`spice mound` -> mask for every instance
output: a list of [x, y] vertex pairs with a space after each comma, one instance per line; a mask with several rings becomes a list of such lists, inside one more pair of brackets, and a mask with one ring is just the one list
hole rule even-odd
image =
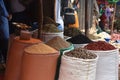
[[43, 32], [60, 32], [62, 31], [58, 30], [57, 26], [54, 24], [45, 24], [43, 27]]
[[53, 38], [47, 42], [45, 43], [48, 45], [56, 49], [57, 50], [63, 49], [64, 48], [68, 48], [70, 45], [70, 43], [61, 38], [62, 37], [57, 36]]
[[68, 28], [65, 27], [64, 34], [66, 36], [73, 37], [77, 35], [81, 34], [80, 30], [76, 28], [72, 27]]
[[92, 42], [92, 40], [91, 40], [86, 36], [82, 34], [80, 34], [78, 35], [73, 37], [67, 40], [68, 41], [74, 44], [83, 44]]
[[38, 43], [40, 44], [37, 44], [30, 46], [26, 48], [25, 47], [25, 52], [29, 53], [30, 54], [51, 54], [58, 53], [56, 52], [58, 51], [53, 48], [43, 43]]
[[55, 24], [53, 25], [57, 26], [57, 23], [51, 18], [47, 16], [45, 16], [43, 20], [43, 24], [45, 25], [46, 24]]
[[93, 42], [88, 44], [85, 46], [84, 47], [85, 49], [92, 50], [112, 50], [116, 49], [114, 46], [104, 41], [96, 41], [98, 42]]
[[72, 51], [65, 53], [65, 55], [72, 57], [80, 58], [83, 59], [94, 59], [98, 56], [97, 55], [86, 50], [82, 48], [78, 48], [76, 49], [75, 49]]

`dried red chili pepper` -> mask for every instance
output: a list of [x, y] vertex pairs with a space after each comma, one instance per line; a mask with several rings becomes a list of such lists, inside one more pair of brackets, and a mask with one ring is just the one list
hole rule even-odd
[[114, 46], [104, 41], [96, 41], [98, 42], [93, 42], [86, 45], [84, 48], [90, 50], [112, 50], [116, 49]]

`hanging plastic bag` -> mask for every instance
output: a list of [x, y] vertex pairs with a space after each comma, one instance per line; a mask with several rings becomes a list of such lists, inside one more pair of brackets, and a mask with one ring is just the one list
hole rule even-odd
[[74, 8], [66, 7], [65, 10], [64, 16], [64, 20], [65, 24], [75, 24], [75, 9]]

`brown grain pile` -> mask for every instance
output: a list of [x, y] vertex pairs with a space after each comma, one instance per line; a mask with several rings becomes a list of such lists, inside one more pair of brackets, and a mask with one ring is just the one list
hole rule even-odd
[[53, 48], [43, 43], [38, 43], [40, 44], [37, 44], [30, 46], [26, 48], [25, 47], [25, 52], [32, 54], [49, 54], [58, 53], [56, 52], [58, 51]]
[[56, 49], [56, 50], [65, 49], [63, 48], [68, 48], [70, 45], [70, 43], [61, 38], [62, 37], [57, 36], [47, 42], [46, 44]]
[[65, 53], [65, 55], [72, 57], [80, 58], [83, 59], [94, 59], [98, 56], [97, 55], [86, 50], [82, 48], [78, 48], [76, 49], [75, 49], [72, 51]]

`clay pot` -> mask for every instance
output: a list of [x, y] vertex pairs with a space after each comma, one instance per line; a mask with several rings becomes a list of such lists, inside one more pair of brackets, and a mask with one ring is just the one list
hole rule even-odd
[[31, 46], [25, 49], [25, 51], [23, 57], [21, 76], [21, 79], [19, 80], [54, 80], [56, 71], [57, 61], [59, 56], [59, 52], [45, 44], [41, 43], [39, 43], [39, 44]]
[[3, 80], [19, 80], [20, 76], [21, 67], [21, 63], [24, 50], [25, 47], [35, 44], [42, 42], [41, 41], [37, 39], [30, 38], [30, 40], [20, 40], [20, 37], [15, 37], [12, 44], [11, 44], [8, 55], [8, 59], [6, 64], [5, 79]]

